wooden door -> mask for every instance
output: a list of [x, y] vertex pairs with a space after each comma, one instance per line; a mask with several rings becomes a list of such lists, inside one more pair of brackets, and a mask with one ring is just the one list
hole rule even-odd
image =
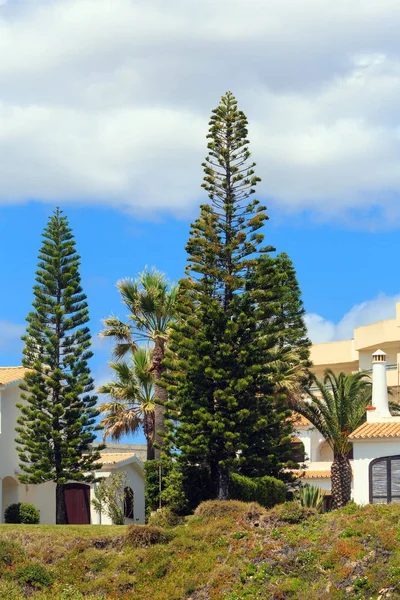
[[65, 497], [67, 517], [67, 524], [90, 524], [90, 486], [79, 483], [71, 483], [65, 485]]

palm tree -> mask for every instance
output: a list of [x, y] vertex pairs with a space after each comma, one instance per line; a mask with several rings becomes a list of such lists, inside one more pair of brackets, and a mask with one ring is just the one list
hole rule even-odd
[[110, 395], [110, 401], [102, 403], [99, 407], [100, 412], [106, 415], [100, 423], [104, 429], [104, 440], [110, 437], [114, 441], [120, 440], [123, 435], [136, 433], [142, 424], [147, 443], [147, 460], [154, 458], [154, 412], [155, 408], [154, 381], [150, 371], [152, 360], [152, 353], [147, 349], [139, 348], [132, 355], [132, 365], [125, 361], [109, 363], [115, 374], [115, 379], [99, 388], [99, 393]]
[[331, 469], [332, 509], [340, 508], [348, 503], [351, 497], [351, 489], [352, 471], [348, 456], [351, 449], [350, 434], [365, 420], [366, 408], [371, 403], [372, 385], [367, 373], [362, 371], [350, 374], [341, 373], [336, 376], [331, 369], [325, 370], [323, 382], [313, 375], [313, 384], [319, 389], [316, 394], [308, 388], [307, 392], [310, 398], [305, 399], [295, 398], [292, 402], [293, 409], [308, 419], [324, 437], [333, 451], [333, 461]]
[[151, 369], [154, 378], [155, 394], [155, 458], [159, 458], [162, 444], [162, 438], [161, 434], [165, 431], [164, 406], [168, 398], [167, 392], [159, 383], [165, 369], [163, 362], [171, 324], [176, 315], [177, 297], [177, 286], [169, 284], [164, 274], [156, 270], [149, 271], [145, 269], [136, 280], [126, 279], [118, 282], [117, 287], [121, 294], [123, 302], [129, 311], [127, 322], [120, 321], [117, 317], [112, 316], [104, 321], [105, 328], [101, 335], [105, 337], [112, 337], [117, 341], [113, 352], [118, 361], [129, 352], [136, 349], [138, 343], [143, 341], [153, 346], [153, 355]]

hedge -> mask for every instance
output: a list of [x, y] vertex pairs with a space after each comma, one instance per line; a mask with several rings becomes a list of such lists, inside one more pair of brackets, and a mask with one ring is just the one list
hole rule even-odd
[[230, 495], [232, 499], [239, 500], [246, 502], [256, 502], [266, 508], [270, 508], [278, 504], [285, 502], [287, 492], [285, 484], [281, 481], [273, 477], [267, 476], [259, 478], [251, 478], [237, 474], [231, 474], [230, 479]]

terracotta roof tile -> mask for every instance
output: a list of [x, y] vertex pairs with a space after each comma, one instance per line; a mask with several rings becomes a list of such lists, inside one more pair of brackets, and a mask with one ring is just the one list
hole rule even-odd
[[22, 380], [27, 369], [21, 366], [16, 367], [0, 367], [0, 385], [5, 385]]
[[331, 471], [329, 470], [302, 470], [304, 471], [299, 471], [295, 472], [296, 477], [300, 477], [305, 479], [309, 479], [330, 478], [331, 476]]
[[120, 462], [124, 461], [136, 455], [133, 453], [115, 453], [105, 452], [100, 454], [100, 462], [104, 465], [116, 464]]
[[310, 421], [306, 418], [298, 413], [294, 412], [290, 418], [290, 421], [293, 422], [293, 425], [298, 427], [303, 426], [307, 426], [311, 425]]
[[400, 422], [366, 422], [356, 429], [349, 437], [350, 440], [367, 439], [392, 438], [400, 438]]

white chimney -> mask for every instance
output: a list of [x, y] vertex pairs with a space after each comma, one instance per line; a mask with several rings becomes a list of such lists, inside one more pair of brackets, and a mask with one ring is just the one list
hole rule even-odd
[[376, 408], [376, 413], [374, 416], [374, 420], [380, 417], [386, 418], [391, 416], [389, 409], [387, 388], [386, 367], [386, 353], [378, 349], [372, 356], [372, 406]]

